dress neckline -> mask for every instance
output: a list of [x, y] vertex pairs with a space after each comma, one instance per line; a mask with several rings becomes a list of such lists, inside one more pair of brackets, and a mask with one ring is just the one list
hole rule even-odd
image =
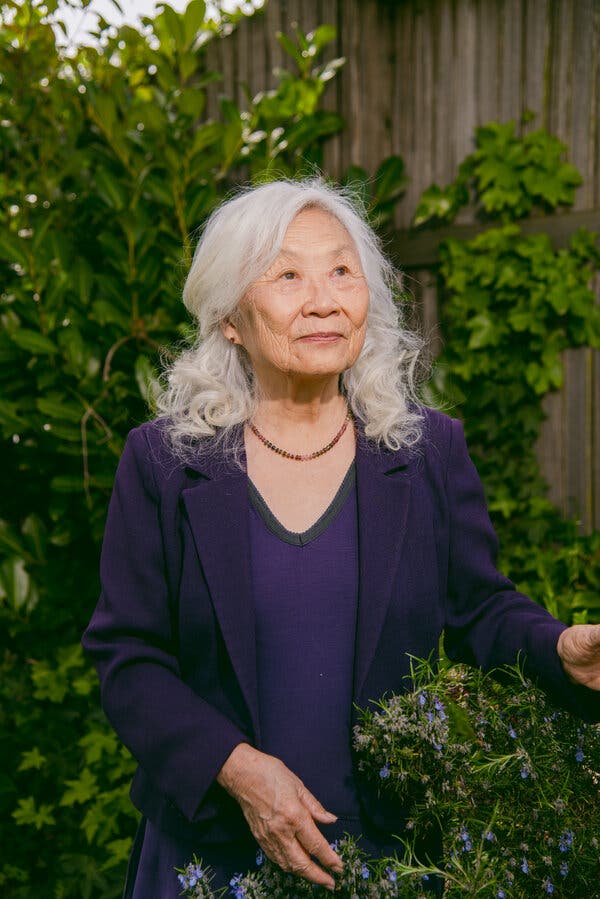
[[315, 539], [324, 532], [338, 514], [356, 483], [356, 465], [353, 459], [337, 491], [330, 504], [316, 521], [305, 531], [297, 532], [287, 529], [275, 516], [251, 479], [248, 476], [248, 493], [251, 503], [262, 519], [269, 530], [276, 536], [288, 544], [299, 546], [303, 546]]

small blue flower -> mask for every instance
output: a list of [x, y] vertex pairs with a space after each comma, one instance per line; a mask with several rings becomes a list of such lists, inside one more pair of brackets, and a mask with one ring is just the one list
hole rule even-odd
[[471, 851], [472, 847], [470, 836], [465, 827], [463, 827], [460, 835], [462, 840], [464, 844], [464, 851], [467, 852]]
[[528, 874], [529, 872], [529, 868], [527, 860], [523, 857], [521, 865], [521, 869], [524, 874]]
[[571, 830], [567, 829], [560, 835], [559, 840], [559, 850], [564, 853], [569, 851], [572, 846], [573, 842], [573, 834]]
[[496, 840], [495, 834], [490, 830], [489, 830], [482, 832], [482, 837], [486, 839], [487, 841], [492, 842]]
[[389, 777], [390, 773], [389, 768], [387, 764], [383, 764], [385, 765], [380, 769], [379, 774], [380, 778], [385, 779]]
[[425, 874], [421, 877], [422, 881], [428, 881], [429, 879], [429, 875]]
[[246, 894], [244, 888], [239, 884], [244, 876], [240, 873], [234, 875], [230, 881], [231, 892], [236, 899], [245, 899]]
[[512, 725], [510, 725], [508, 730], [508, 734], [512, 739], [516, 739], [517, 735]]
[[581, 746], [578, 746], [575, 754], [575, 758], [578, 763], [582, 763], [584, 760], [584, 754]]
[[526, 779], [529, 777], [529, 773], [526, 767], [523, 767], [521, 770], [520, 775], [522, 779]]
[[428, 710], [426, 715], [427, 719], [428, 722], [431, 723], [434, 721], [434, 713], [430, 710]]
[[259, 866], [263, 864], [265, 856], [264, 855], [263, 851], [259, 849], [256, 854], [256, 865]]
[[563, 861], [560, 865], [560, 873], [563, 877], [567, 876], [569, 869], [567, 862]]
[[392, 868], [388, 867], [386, 867], [385, 871], [387, 875], [390, 882], [396, 882], [397, 878], [397, 874], [396, 873]]
[[497, 899], [505, 899], [506, 894], [505, 893], [502, 889], [499, 889], [496, 895]]
[[543, 884], [544, 888], [547, 893], [551, 894], [554, 892], [554, 888], [552, 883], [549, 877], [546, 877], [543, 882]]
[[367, 879], [369, 878], [370, 874], [369, 870], [366, 864], [362, 864], [361, 874], [362, 878], [366, 880]]
[[427, 697], [426, 698], [426, 693], [422, 692], [419, 694], [418, 701], [420, 706], [423, 707], [425, 706]]

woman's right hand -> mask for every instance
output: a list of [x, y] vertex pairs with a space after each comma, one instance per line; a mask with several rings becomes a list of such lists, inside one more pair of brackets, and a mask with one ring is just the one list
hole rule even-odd
[[326, 868], [342, 874], [343, 864], [314, 822], [333, 823], [337, 817], [326, 810], [301, 781], [281, 760], [257, 750], [247, 743], [240, 743], [233, 750], [217, 776], [218, 783], [238, 801], [255, 838], [268, 857], [285, 870], [332, 890], [336, 887], [333, 877], [311, 859], [312, 855]]

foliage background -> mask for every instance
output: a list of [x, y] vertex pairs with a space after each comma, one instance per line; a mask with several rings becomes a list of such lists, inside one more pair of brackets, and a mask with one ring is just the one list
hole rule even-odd
[[[116, 33], [101, 19], [97, 47], [82, 47], [69, 59], [58, 53], [49, 20], [58, 3], [3, 2], [0, 26], [0, 143], [2, 152], [0, 230], [1, 467], [5, 477], [0, 534], [0, 623], [3, 651], [0, 663], [0, 752], [12, 762], [0, 775], [1, 890], [10, 899], [29, 899], [40, 883], [51, 897], [111, 897], [118, 895], [136, 821], [126, 793], [134, 764], [99, 711], [96, 677], [82, 658], [78, 640], [98, 597], [98, 556], [114, 471], [128, 430], [148, 417], [161, 352], [168, 358], [192, 334], [179, 297], [195, 231], [220, 198], [239, 181], [310, 171], [321, 164], [323, 141], [343, 128], [341, 117], [322, 108], [328, 82], [343, 75], [343, 60], [328, 58], [335, 30], [326, 23], [309, 36], [300, 33], [279, 36], [290, 60], [277, 89], [248, 98], [244, 110], [224, 96], [218, 119], [205, 118], [205, 88], [220, 75], [206, 70], [203, 51], [210, 40], [228, 40], [222, 25], [235, 26], [241, 14], [207, 22], [203, 0], [193, 0], [183, 15], [166, 7], [142, 35], [127, 26]], [[561, 150], [541, 139], [537, 159], [547, 160], [549, 188], [541, 196], [526, 178], [522, 195], [534, 197], [528, 208], [500, 208], [503, 227], [481, 244], [446, 248], [442, 267], [448, 290], [446, 325], [453, 342], [430, 389], [466, 416], [508, 565], [530, 591], [566, 620], [597, 614], [598, 537], [581, 538], [541, 498], [543, 489], [530, 448], [540, 421], [542, 393], [559, 385], [558, 351], [568, 345], [598, 344], [598, 322], [586, 281], [598, 259], [595, 241], [584, 235], [560, 258], [543, 240], [526, 252], [517, 232], [503, 225], [541, 202], [552, 207], [571, 202], [578, 175], [562, 169]], [[481, 202], [500, 175], [491, 163], [503, 140], [518, 149], [521, 139], [491, 128], [484, 171], [473, 161], [460, 173], [449, 209], [428, 194], [418, 214], [420, 226], [453, 215], [461, 201]], [[345, 175], [361, 189], [374, 224], [384, 227], [407, 182], [401, 159], [391, 156], [371, 175], [355, 166]], [[540, 282], [540, 309], [505, 332], [506, 311], [527, 296], [532, 281]], [[510, 343], [511, 366], [522, 380], [507, 406], [494, 361]], [[524, 425], [520, 442], [502, 443], [515, 409]], [[522, 462], [507, 468], [498, 446]], [[570, 302], [547, 301], [551, 285]], [[504, 307], [490, 301], [501, 285]], [[506, 283], [507, 259], [515, 271], [513, 283]], [[514, 331], [532, 339], [519, 341], [515, 359]]]

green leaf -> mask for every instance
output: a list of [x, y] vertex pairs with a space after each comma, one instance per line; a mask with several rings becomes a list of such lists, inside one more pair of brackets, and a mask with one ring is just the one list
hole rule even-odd
[[59, 348], [47, 337], [39, 332], [24, 328], [21, 328], [10, 332], [8, 335], [12, 341], [20, 347], [34, 354], [42, 354], [44, 355], [57, 353]]
[[27, 570], [25, 560], [17, 557], [11, 557], [2, 561], [0, 565], [0, 604], [7, 603], [14, 611], [28, 613], [34, 609], [39, 600], [38, 591]]
[[482, 313], [473, 317], [469, 324], [471, 335], [468, 342], [468, 349], [480, 349], [486, 346], [494, 345], [497, 341], [498, 337], [495, 325], [492, 319], [486, 313]]
[[18, 767], [17, 771], [25, 771], [31, 769], [39, 770], [47, 764], [48, 759], [40, 751], [37, 746], [32, 749], [22, 752], [21, 761]]
[[35, 402], [37, 408], [45, 415], [59, 420], [75, 422], [79, 424], [82, 418], [84, 411], [82, 407], [63, 398], [39, 397]]
[[204, 0], [191, 0], [186, 7], [184, 14], [184, 26], [186, 45], [189, 46], [195, 39], [199, 32], [203, 27], [205, 18], [206, 6]]
[[380, 202], [395, 199], [403, 193], [404, 193], [408, 180], [405, 173], [403, 159], [397, 155], [393, 155], [384, 160], [377, 170], [375, 177], [375, 199]]
[[277, 32], [276, 35], [277, 39], [285, 51], [291, 58], [295, 60], [300, 70], [304, 69], [306, 65], [306, 61], [298, 47], [293, 42], [291, 39], [281, 32]]
[[96, 171], [94, 176], [96, 191], [106, 205], [116, 211], [123, 210], [127, 204], [127, 197], [117, 177], [112, 173], [106, 169], [101, 168]]
[[19, 799], [18, 804], [18, 808], [12, 812], [12, 816], [15, 820], [18, 826], [22, 826], [33, 825], [38, 831], [47, 826], [53, 826], [56, 822], [53, 813], [53, 806], [46, 804], [42, 804], [38, 807], [33, 796], [28, 797]]
[[84, 804], [97, 795], [98, 791], [98, 783], [96, 777], [89, 768], [84, 768], [79, 778], [65, 781], [66, 789], [63, 794], [59, 804], [62, 806], [71, 807], [78, 804]]
[[315, 56], [328, 44], [335, 40], [337, 32], [335, 26], [325, 24], [318, 27], [313, 31], [307, 34], [306, 37], [310, 48], [313, 52]]

